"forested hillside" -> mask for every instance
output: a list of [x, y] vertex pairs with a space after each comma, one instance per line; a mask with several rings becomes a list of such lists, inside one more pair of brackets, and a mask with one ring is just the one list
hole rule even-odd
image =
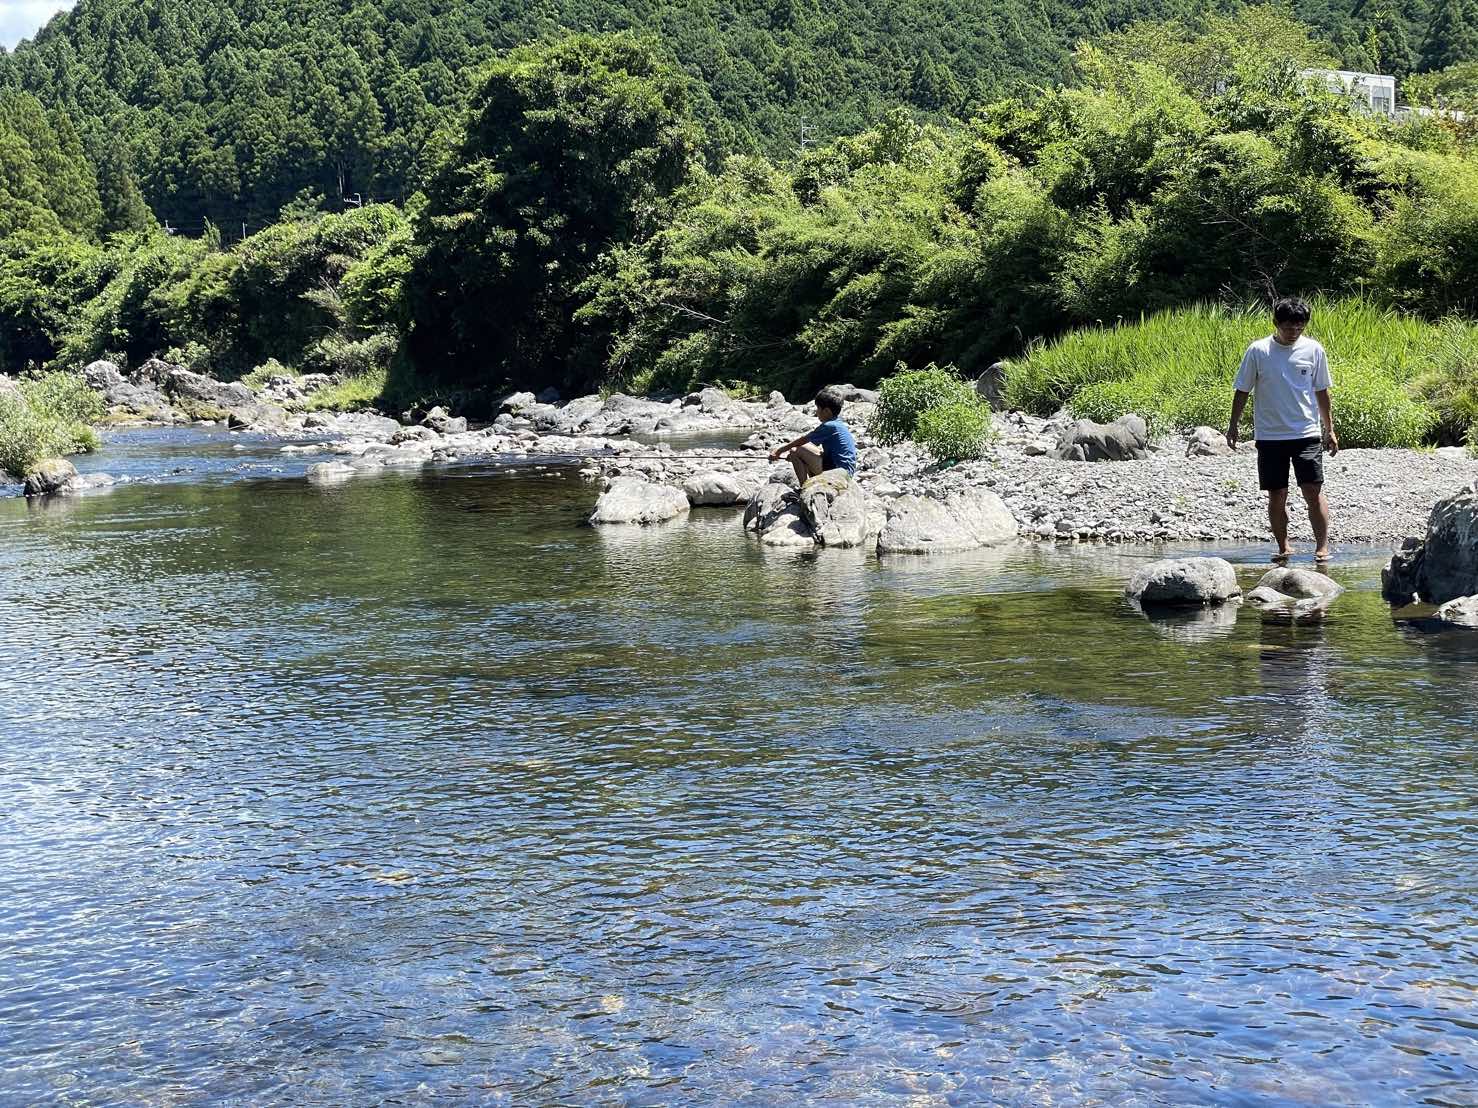
[[[763, 153], [773, 158], [868, 127], [891, 106], [906, 105], [926, 118], [965, 117], [992, 99], [1067, 78], [1072, 47], [1136, 19], [1188, 18], [1205, 5], [1197, 0], [905, 0], [881, 5], [862, 0], [732, 0], [723, 4], [700, 0], [548, 0], [538, 5], [482, 0], [83, 0], [10, 57], [0, 56], [0, 87], [32, 92], [48, 110], [65, 109], [92, 162], [107, 168], [104, 189], [128, 190], [122, 176], [132, 172], [157, 217], [188, 233], [200, 233], [207, 218], [234, 235], [263, 227], [298, 193], [311, 189], [337, 208], [343, 195], [399, 201], [424, 183], [437, 155], [432, 135], [472, 91], [471, 69], [502, 49], [573, 30], [595, 32], [629, 29], [648, 35], [691, 81], [689, 93], [701, 151], [712, 165], [727, 153]], [[1345, 64], [1400, 73], [1478, 59], [1478, 0], [1297, 0], [1294, 7]]]
[[[477, 412], [511, 388], [686, 390], [701, 382], [800, 393], [828, 381], [874, 382], [899, 366], [949, 365], [968, 375], [1071, 329], [1209, 302], [1238, 306], [1288, 293], [1323, 294], [1429, 320], [1478, 314], [1478, 64], [1465, 62], [1407, 81], [1416, 94], [1465, 106], [1469, 116], [1375, 117], [1301, 71], [1339, 61], [1339, 48], [1273, 6], [1130, 24], [1075, 49], [1059, 83], [931, 113], [897, 90], [836, 86], [832, 109], [873, 113], [866, 127], [766, 153], [750, 151], [777, 102], [736, 84], [725, 144], [714, 145], [724, 87], [698, 84], [656, 39], [631, 35], [568, 35], [500, 52], [472, 70], [434, 59], [400, 72], [406, 89], [438, 70], [446, 76], [440, 110], [423, 95], [420, 140], [392, 139], [381, 87], [344, 76], [367, 63], [323, 25], [322, 58], [278, 18], [274, 50], [300, 64], [269, 71], [243, 64], [238, 48], [198, 49], [198, 81], [243, 80], [261, 93], [207, 100], [234, 122], [213, 137], [205, 104], [162, 106], [182, 89], [163, 68], [129, 86], [152, 107], [107, 107], [88, 83], [105, 63], [122, 73], [134, 39], [121, 35], [105, 58], [68, 67], [73, 111], [25, 91], [0, 90], [0, 372], [76, 367], [104, 355], [135, 364], [152, 355], [225, 377], [311, 370], [339, 375], [333, 402], [409, 406], [435, 397]], [[1453, 438], [1478, 425], [1478, 357], [1467, 326], [1441, 331], [1452, 357], [1365, 391], [1373, 412], [1400, 394], [1426, 414], [1400, 434]], [[202, 223], [193, 227], [143, 202], [128, 151], [146, 188], [189, 186], [193, 173], [219, 170], [235, 193], [194, 192]], [[159, 184], [171, 161], [147, 143], [199, 126], [188, 173]], [[1099, 382], [1095, 412], [1144, 403], [1144, 392], [1118, 380]], [[349, 96], [298, 87], [281, 74], [326, 76], [336, 49]], [[227, 194], [238, 207], [270, 196], [285, 207], [205, 221]], [[468, 59], [491, 44], [453, 36], [433, 20], [422, 30]], [[83, 0], [77, 18], [137, 18], [108, 0]], [[261, 26], [266, 2], [220, 24]], [[40, 48], [71, 48], [55, 25]], [[369, 145], [351, 119], [379, 121]], [[294, 89], [292, 105], [274, 103], [271, 89]], [[1051, 384], [1041, 403], [1072, 400]], [[36, 63], [23, 51], [7, 73]]]

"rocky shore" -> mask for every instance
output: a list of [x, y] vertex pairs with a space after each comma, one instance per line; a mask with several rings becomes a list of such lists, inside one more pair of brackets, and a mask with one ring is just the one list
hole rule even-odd
[[[437, 465], [482, 458], [549, 459], [579, 464], [584, 477], [602, 488], [625, 477], [682, 492], [690, 508], [743, 507], [770, 484], [794, 484], [789, 465], [769, 463], [767, 451], [815, 425], [808, 405], [791, 404], [778, 392], [761, 401], [740, 400], [712, 387], [681, 397], [583, 396], [562, 404], [554, 394], [511, 394], [491, 425], [475, 428], [441, 409], [404, 413], [400, 419], [369, 413], [303, 412], [299, 405], [322, 382], [284, 378], [256, 391], [153, 360], [128, 373], [105, 361], [87, 366], [83, 374], [110, 407], [114, 421], [182, 422], [212, 419], [244, 431], [282, 437], [285, 452], [332, 453], [337, 460], [312, 466], [310, 481], [342, 481], [389, 466]], [[967, 493], [985, 490], [999, 497], [1023, 537], [1059, 542], [1166, 543], [1202, 540], [1264, 541], [1268, 530], [1251, 445], [1232, 455], [1216, 432], [1148, 441], [1132, 460], [1091, 462], [1051, 456], [1084, 452], [1055, 450], [1074, 423], [1065, 413], [1046, 420], [1015, 412], [995, 414], [997, 437], [985, 458], [957, 464], [939, 463], [913, 443], [883, 447], [866, 431], [877, 397], [869, 390], [840, 386], [848, 406], [843, 416], [858, 434], [861, 464], [856, 483], [876, 524], [901, 497], [947, 503]], [[1478, 479], [1478, 459], [1451, 448], [1438, 450], [1345, 450], [1325, 463], [1336, 543], [1390, 544], [1422, 532], [1434, 502]], [[1308, 540], [1307, 519], [1291, 504], [1294, 540]], [[701, 436], [720, 445], [682, 446], [684, 436]]]

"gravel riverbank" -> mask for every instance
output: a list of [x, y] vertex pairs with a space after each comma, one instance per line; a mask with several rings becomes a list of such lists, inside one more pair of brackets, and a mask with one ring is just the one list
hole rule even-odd
[[[922, 470], [918, 480], [929, 486], [985, 485], [1001, 496], [1027, 536], [1083, 541], [1271, 540], [1266, 515], [1266, 495], [1258, 487], [1255, 452], [1249, 444], [1225, 457], [1187, 457], [1173, 440], [1146, 460], [1105, 463], [1064, 462], [1002, 450], [989, 461], [967, 463], [939, 473]], [[1331, 503], [1333, 543], [1395, 543], [1405, 536], [1422, 534], [1433, 503], [1478, 479], [1478, 461], [1460, 454], [1391, 450], [1345, 450], [1325, 461], [1326, 493]], [[1293, 542], [1313, 541], [1301, 498], [1295, 490], [1290, 503], [1290, 535]]]
[[[309, 475], [320, 481], [344, 480], [386, 466], [436, 465], [484, 457], [555, 457], [582, 461], [586, 477], [601, 484], [625, 475], [688, 489], [693, 506], [742, 502], [772, 480], [790, 481], [788, 463], [770, 464], [767, 451], [815, 425], [810, 406], [790, 404], [778, 392], [761, 401], [738, 400], [714, 388], [666, 399], [587, 395], [560, 405], [553, 396], [511, 395], [492, 425], [475, 429], [445, 412], [407, 413], [399, 420], [378, 415], [295, 412], [293, 382], [275, 381], [256, 394], [239, 384], [222, 384], [156, 361], [127, 374], [110, 363], [95, 363], [84, 371], [119, 417], [132, 413], [152, 420], [187, 419], [206, 402], [225, 412], [232, 425], [301, 441], [284, 450], [328, 450], [341, 458]], [[1257, 487], [1255, 450], [1250, 443], [1231, 455], [1188, 455], [1183, 436], [1156, 441], [1142, 460], [1103, 462], [1062, 461], [1046, 455], [1071, 420], [1064, 413], [1047, 420], [1009, 412], [995, 415], [997, 437], [986, 458], [957, 464], [939, 463], [915, 445], [882, 446], [867, 431], [877, 394], [840, 385], [847, 404], [844, 417], [858, 434], [861, 464], [858, 480], [871, 505], [908, 495], [938, 498], [969, 489], [988, 489], [1001, 498], [1025, 537], [1066, 542], [1262, 541], [1269, 538], [1264, 495]], [[1423, 532], [1432, 504], [1478, 479], [1478, 458], [1449, 447], [1441, 450], [1346, 450], [1326, 461], [1326, 491], [1333, 508], [1333, 543], [1390, 544]], [[1296, 492], [1290, 505], [1291, 537], [1296, 544], [1311, 540], [1307, 518]], [[711, 445], [689, 450], [661, 438], [706, 435]], [[724, 496], [692, 491], [706, 480], [706, 489], [730, 490]]]

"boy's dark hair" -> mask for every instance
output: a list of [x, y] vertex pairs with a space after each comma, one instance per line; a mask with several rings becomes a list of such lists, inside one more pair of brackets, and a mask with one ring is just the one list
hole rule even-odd
[[832, 411], [834, 419], [840, 416], [844, 402], [838, 393], [829, 388], [823, 388], [814, 396], [814, 403], [818, 406]]
[[1311, 316], [1311, 309], [1307, 302], [1297, 297], [1283, 297], [1276, 301], [1273, 308], [1273, 316], [1276, 324], [1290, 323], [1307, 323]]

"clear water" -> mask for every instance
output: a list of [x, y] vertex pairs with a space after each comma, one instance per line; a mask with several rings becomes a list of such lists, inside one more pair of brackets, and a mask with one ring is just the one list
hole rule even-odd
[[175, 431], [118, 435], [94, 465], [137, 482], [48, 509], [0, 500], [0, 781], [0, 1103], [125, 1104], [1478, 1104], [1478, 735], [1478, 638], [1395, 622], [1378, 597], [1375, 553], [1346, 555], [1333, 570], [1350, 588], [1324, 624], [1152, 623], [1122, 605], [1118, 588], [1149, 551], [1017, 549], [922, 561], [760, 551], [726, 512], [643, 533], [582, 527], [594, 493], [569, 473], [477, 467], [310, 487], [272, 445]]

